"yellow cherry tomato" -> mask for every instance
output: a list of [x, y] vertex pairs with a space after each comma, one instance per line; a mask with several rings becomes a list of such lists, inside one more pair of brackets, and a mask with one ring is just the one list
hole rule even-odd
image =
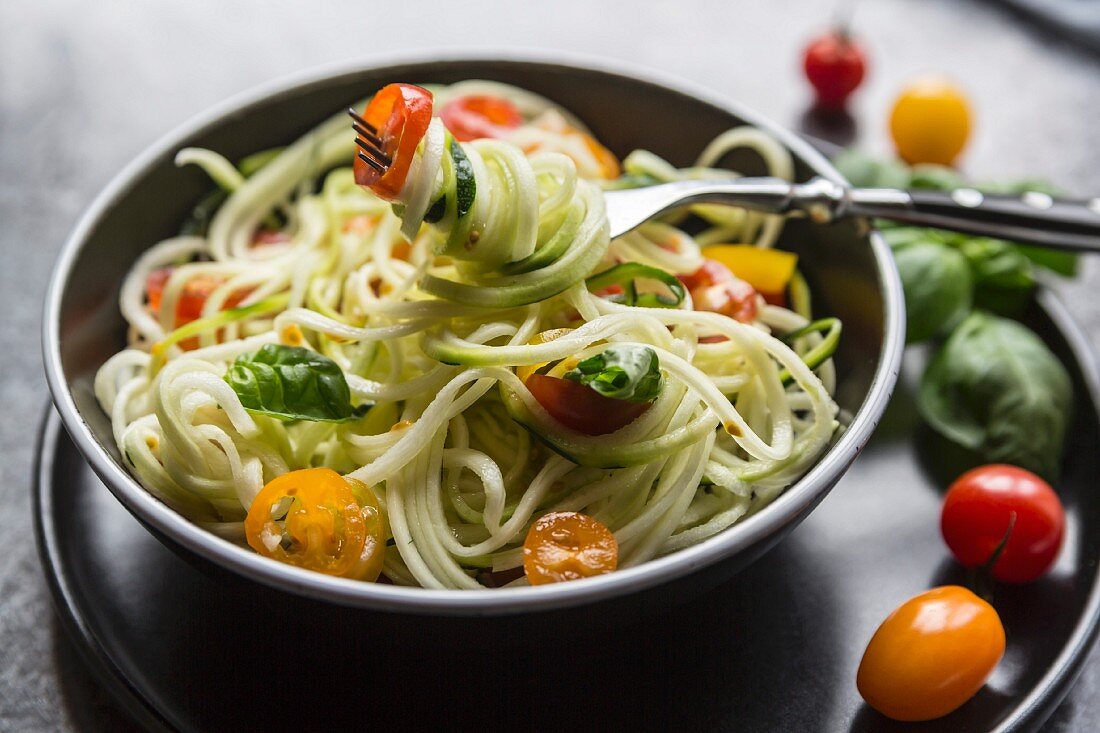
[[797, 255], [782, 250], [739, 244], [715, 244], [702, 248], [702, 257], [722, 262], [737, 277], [747, 282], [757, 291], [763, 294], [775, 296], [782, 295], [786, 290], [797, 264]]
[[[574, 330], [570, 328], [558, 328], [538, 333], [527, 342], [532, 345], [541, 345], [552, 341]], [[516, 367], [515, 373], [521, 382], [526, 382], [529, 377], [550, 362], [543, 362], [543, 363], [528, 365], [523, 365]]]
[[244, 523], [247, 542], [259, 554], [283, 562], [330, 575], [370, 581], [376, 580], [381, 572], [385, 537], [383, 517], [377, 498], [368, 486], [346, 479], [331, 469], [313, 468], [292, 471], [271, 481], [262, 489], [253, 502]]
[[927, 163], [951, 165], [966, 145], [972, 127], [970, 105], [964, 93], [950, 81], [941, 77], [929, 76], [916, 79], [904, 89], [894, 104], [890, 119], [890, 131], [899, 156], [909, 164]]
[[529, 530], [523, 549], [523, 563], [526, 576], [531, 585], [535, 585], [580, 579], [610, 572], [616, 569], [618, 561], [618, 544], [613, 534], [603, 523], [587, 515], [575, 512], [554, 512], [539, 518]]
[[868, 645], [858, 669], [857, 686], [866, 703], [883, 714], [898, 721], [923, 721], [941, 717], [955, 710], [972, 697], [984, 684], [1004, 654], [1005, 634], [998, 614], [988, 603], [961, 586], [944, 586], [924, 592], [905, 602], [882, 623]]

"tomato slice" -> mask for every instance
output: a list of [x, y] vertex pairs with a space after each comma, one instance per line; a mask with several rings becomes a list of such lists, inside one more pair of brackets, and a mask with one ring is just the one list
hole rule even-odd
[[443, 123], [457, 140], [465, 142], [481, 138], [501, 138], [507, 131], [523, 125], [524, 119], [514, 104], [506, 99], [487, 95], [473, 95], [453, 99], [444, 106], [439, 115]]
[[375, 135], [381, 142], [381, 151], [392, 160], [382, 173], [357, 156], [354, 161], [354, 175], [357, 184], [368, 187], [383, 199], [394, 200], [402, 190], [418, 145], [426, 133], [432, 117], [433, 99], [431, 92], [415, 85], [400, 83], [387, 85], [377, 92], [367, 106], [362, 116], [376, 131]]
[[[223, 283], [223, 279], [208, 275], [198, 275], [186, 280], [177, 304], [175, 327], [178, 327], [198, 319], [201, 315], [207, 299], [212, 292]], [[150, 308], [154, 314], [159, 314], [164, 289], [175, 268], [167, 267], [152, 271], [146, 278], [146, 291]], [[225, 310], [238, 306], [251, 292], [251, 288], [234, 292], [226, 299]]]
[[649, 408], [650, 403], [629, 402], [606, 397], [579, 383], [546, 375], [532, 374], [526, 381], [526, 385], [540, 405], [558, 422], [573, 430], [589, 435], [601, 435], [614, 432], [636, 419]]
[[744, 323], [754, 322], [758, 313], [757, 292], [749, 283], [737, 277], [723, 264], [715, 260], [705, 259], [703, 265], [694, 273], [678, 276], [691, 293], [694, 309], [720, 313]]
[[384, 526], [380, 507], [374, 493], [363, 484], [350, 482], [330, 468], [313, 468], [289, 472], [269, 482], [255, 498], [244, 522], [248, 544], [261, 555], [283, 562], [330, 575], [373, 581], [381, 572], [384, 547]]
[[606, 525], [590, 516], [574, 512], [555, 512], [540, 517], [532, 526], [524, 543], [523, 552], [524, 571], [530, 584], [537, 585], [580, 579], [615, 571], [618, 561], [618, 542]]

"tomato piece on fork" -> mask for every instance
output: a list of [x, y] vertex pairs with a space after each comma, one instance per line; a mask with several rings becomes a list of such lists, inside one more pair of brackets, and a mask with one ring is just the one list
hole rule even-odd
[[398, 197], [404, 185], [418, 145], [425, 135], [432, 118], [433, 98], [429, 91], [411, 84], [397, 83], [388, 85], [377, 92], [368, 104], [361, 116], [354, 114], [357, 144], [360, 148], [354, 161], [354, 174], [356, 183], [369, 188], [383, 199], [392, 200]]

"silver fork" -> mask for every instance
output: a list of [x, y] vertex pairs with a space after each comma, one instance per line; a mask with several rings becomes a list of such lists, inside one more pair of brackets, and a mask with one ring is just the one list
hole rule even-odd
[[[881, 218], [907, 224], [939, 228], [1073, 251], [1100, 251], [1100, 197], [1084, 200], [1056, 198], [1035, 190], [1018, 196], [985, 194], [973, 188], [963, 187], [950, 191], [853, 188], [819, 176], [802, 183], [792, 183], [778, 178], [760, 177], [685, 180], [646, 187], [605, 192], [611, 238], [621, 236], [658, 215], [681, 206], [698, 203], [730, 204], [774, 214], [801, 213], [821, 224], [850, 217]], [[392, 162], [374, 128], [353, 109], [349, 109], [360, 159], [383, 175]]]
[[1100, 197], [1086, 200], [1055, 198], [1041, 192], [1028, 192], [1018, 196], [985, 194], [973, 188], [964, 187], [949, 191], [852, 188], [819, 176], [799, 184], [768, 177], [750, 177], [726, 180], [685, 180], [641, 188], [610, 191], [605, 194], [612, 238], [626, 233], [655, 216], [685, 204], [706, 203], [730, 204], [774, 214], [801, 212], [819, 224], [850, 217], [882, 218], [901, 223], [945, 229], [1073, 251], [1100, 251]]

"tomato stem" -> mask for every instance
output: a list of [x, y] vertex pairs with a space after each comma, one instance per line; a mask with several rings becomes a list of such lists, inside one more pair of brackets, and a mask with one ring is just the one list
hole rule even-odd
[[986, 564], [982, 566], [982, 569], [991, 572], [993, 567], [999, 559], [1003, 552], [1008, 542], [1017, 520], [1017, 513], [1013, 510], [1010, 514], [1010, 519], [1004, 535], [995, 549]]
[[992, 602], [994, 582], [993, 568], [1003, 553], [1017, 522], [1017, 513], [1013, 510], [1010, 514], [1009, 523], [1003, 536], [987, 561], [982, 565], [974, 568], [971, 572], [971, 585], [977, 595], [988, 602]]

